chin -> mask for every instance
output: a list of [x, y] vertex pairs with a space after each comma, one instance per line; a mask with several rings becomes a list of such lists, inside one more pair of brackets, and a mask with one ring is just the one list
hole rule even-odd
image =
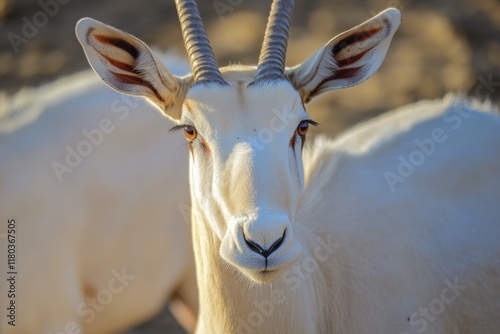
[[263, 284], [272, 283], [272, 282], [277, 280], [285, 271], [288, 266], [284, 267], [286, 268], [274, 269], [271, 270], [269, 269], [261, 271], [247, 270], [249, 269], [242, 270], [242, 273], [250, 280], [255, 283], [259, 284]]
[[259, 269], [237, 266], [237, 270], [241, 271], [243, 275], [253, 282], [259, 284], [264, 284], [271, 283], [277, 280], [285, 273], [287, 269], [291, 267], [296, 260], [299, 254], [298, 254], [292, 258], [284, 263], [281, 263], [277, 265], [273, 265], [266, 267], [268, 268], [263, 267]]

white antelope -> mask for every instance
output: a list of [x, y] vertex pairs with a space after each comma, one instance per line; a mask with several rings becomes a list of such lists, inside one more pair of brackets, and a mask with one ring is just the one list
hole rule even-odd
[[[110, 90], [89, 70], [31, 90], [26, 89], [3, 101], [4, 114], [0, 120], [0, 285], [0, 334], [21, 333], [53, 334], [66, 333], [107, 333], [121, 331], [148, 319], [161, 310], [168, 298], [175, 295], [196, 310], [197, 301], [194, 265], [189, 229], [183, 214], [189, 206], [189, 194], [187, 166], [188, 158], [183, 149], [183, 139], [164, 130], [173, 124], [161, 116], [147, 104]], [[10, 286], [7, 263], [7, 222], [10, 218], [16, 221], [17, 258], [16, 265], [15, 296], [8, 298]], [[188, 66], [171, 57], [165, 58], [176, 73], [184, 73]], [[15, 301], [15, 326], [9, 324], [14, 318], [10, 318], [10, 300]], [[100, 125], [111, 122], [104, 129]]]
[[421, 104], [389, 114], [353, 130], [334, 142], [318, 141], [302, 161], [302, 151], [309, 125], [314, 124], [303, 105], [324, 91], [352, 86], [366, 80], [380, 65], [402, 17], [397, 9], [389, 9], [360, 25], [334, 38], [301, 65], [285, 70], [284, 60], [293, 1], [274, 1], [257, 67], [235, 66], [218, 68], [194, 1], [178, 1], [176, 3], [193, 74], [182, 78], [171, 74], [137, 38], [91, 19], [82, 19], [77, 25], [77, 34], [90, 63], [99, 76], [113, 88], [124, 93], [146, 97], [179, 125], [174, 128], [183, 130], [190, 153], [190, 179], [192, 210], [192, 229], [200, 304], [197, 333], [410, 333], [427, 331], [434, 333], [492, 333], [500, 329], [500, 209], [498, 202], [500, 195], [500, 119], [491, 113], [478, 112], [459, 99]]

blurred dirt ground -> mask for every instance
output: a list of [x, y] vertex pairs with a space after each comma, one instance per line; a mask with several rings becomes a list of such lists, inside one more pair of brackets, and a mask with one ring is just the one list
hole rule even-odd
[[[398, 8], [403, 12], [403, 22], [395, 37], [382, 67], [371, 79], [357, 87], [330, 93], [311, 104], [309, 108], [312, 117], [320, 123], [319, 132], [335, 135], [340, 131], [358, 122], [390, 109], [425, 98], [439, 98], [449, 91], [462, 91], [482, 100], [491, 99], [498, 103], [500, 96], [500, 3], [496, 0], [374, 0], [370, 1], [350, 0], [297, 0], [292, 23], [287, 62], [291, 66], [301, 62], [335, 35], [369, 18], [379, 11], [391, 6]], [[55, 0], [0, 0], [0, 90], [11, 94], [24, 86], [36, 86], [58, 77], [89, 68], [84, 55], [74, 35], [74, 25], [79, 18], [89, 16], [124, 30], [163, 50], [172, 50], [184, 55], [180, 30], [173, 1], [91, 0], [59, 0], [58, 8], [53, 7], [45, 23], [39, 13], [45, 4]], [[271, 1], [239, 0], [199, 1], [200, 10], [219, 64], [238, 63], [249, 64], [256, 63]], [[183, 333], [165, 310], [154, 320], [135, 329], [129, 333], [157, 333], [160, 328], [169, 333]], [[27, 21], [33, 23], [39, 19], [37, 31], [22, 31]]]

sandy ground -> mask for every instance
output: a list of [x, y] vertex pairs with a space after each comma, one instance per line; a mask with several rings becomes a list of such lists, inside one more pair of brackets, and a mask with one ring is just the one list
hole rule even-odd
[[[308, 111], [321, 125], [317, 131], [334, 136], [340, 131], [360, 121], [401, 105], [426, 98], [439, 98], [449, 91], [462, 91], [482, 100], [491, 99], [498, 102], [500, 95], [500, 3], [496, 0], [334, 0], [298, 0], [293, 17], [287, 64], [291, 66], [301, 62], [335, 35], [363, 21], [382, 9], [391, 6], [399, 8], [403, 14], [403, 24], [395, 37], [384, 64], [375, 76], [358, 87], [330, 93], [311, 104]], [[61, 4], [45, 22], [38, 22], [39, 28], [26, 34], [26, 21], [33, 23], [39, 12], [44, 10], [37, 0], [0, 0], [0, 91], [13, 93], [23, 86], [36, 86], [64, 75], [88, 68], [84, 55], [74, 35], [74, 25], [79, 18], [89, 16], [122, 29], [163, 50], [172, 50], [184, 55], [181, 36], [173, 1], [91, 0], [60, 0]], [[200, 1], [200, 10], [205, 21], [219, 64], [238, 63], [248, 64], [256, 62], [271, 1], [227, 1]], [[157, 333], [161, 329], [167, 333], [183, 333], [166, 310], [152, 321], [137, 328], [128, 333]], [[217, 3], [236, 4], [223, 13], [213, 5]], [[14, 41], [14, 35], [21, 37], [22, 41]]]

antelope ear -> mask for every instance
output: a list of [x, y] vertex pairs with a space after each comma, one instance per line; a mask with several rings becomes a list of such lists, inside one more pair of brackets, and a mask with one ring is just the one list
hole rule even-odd
[[176, 120], [181, 118], [181, 106], [189, 81], [172, 75], [161, 62], [156, 59], [148, 47], [140, 40], [122, 31], [89, 18], [83, 18], [76, 24], [76, 35], [83, 48], [90, 65], [102, 80], [115, 90], [126, 94], [145, 97], [159, 108], [168, 116]]
[[286, 71], [286, 75], [292, 84], [300, 93], [304, 102], [308, 102], [312, 98], [319, 94], [329, 90], [350, 87], [358, 84], [369, 78], [381, 65], [393, 36], [401, 22], [401, 13], [396, 9], [390, 8], [358, 26], [335, 37], [303, 63]]

